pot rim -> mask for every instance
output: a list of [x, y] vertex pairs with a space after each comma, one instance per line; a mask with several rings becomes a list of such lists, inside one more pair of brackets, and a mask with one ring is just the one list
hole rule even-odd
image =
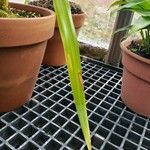
[[123, 41], [122, 41], [120, 45], [123, 51], [127, 53], [129, 55], [140, 61], [142, 61], [142, 62], [150, 65], [150, 60], [141, 56], [136, 54], [132, 52], [127, 48], [131, 43], [133, 40], [138, 41], [140, 41], [140, 39], [128, 38], [126, 39]]
[[[0, 16], [0, 20], [3, 21], [8, 21], [12, 20], [10, 21], [20, 20], [18, 21], [26, 20], [24, 21], [29, 20], [36, 20], [36, 19], [40, 20], [45, 19], [50, 17], [50, 18], [56, 15], [55, 14], [52, 10], [51, 10], [36, 6], [31, 5], [27, 5], [13, 2], [9, 2], [10, 6], [13, 6], [11, 7], [16, 6], [22, 6], [27, 8], [31, 7], [30, 8], [42, 10], [42, 11], [47, 13], [48, 14], [41, 17], [31, 18], [25, 18], [27, 17], [21, 18], [1, 18]], [[37, 12], [33, 10], [32, 12]]]

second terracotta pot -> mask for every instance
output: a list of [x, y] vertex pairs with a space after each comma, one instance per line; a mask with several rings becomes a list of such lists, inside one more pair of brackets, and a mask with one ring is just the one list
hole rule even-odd
[[[46, 51], [44, 57], [42, 65], [43, 63], [43, 65], [54, 66], [56, 67], [61, 66], [66, 64], [64, 50], [63, 45], [60, 34], [57, 23], [54, 31], [54, 36], [49, 40], [48, 41]], [[84, 13], [82, 14], [76, 14], [72, 15], [74, 24], [76, 30], [77, 36], [79, 32], [79, 31], [83, 24], [85, 19], [85, 15]]]

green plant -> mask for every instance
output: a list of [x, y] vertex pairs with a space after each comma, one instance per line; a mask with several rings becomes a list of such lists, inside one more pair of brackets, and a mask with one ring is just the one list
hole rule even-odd
[[139, 17], [130, 25], [120, 29], [115, 32], [117, 32], [125, 30], [129, 30], [128, 35], [130, 35], [138, 31], [140, 31], [141, 39], [142, 37], [142, 42], [137, 51], [141, 51], [141, 50], [145, 52], [146, 54], [150, 56], [150, 0], [115, 0], [110, 7], [111, 8], [113, 8], [111, 12], [111, 14], [112, 14], [117, 11], [132, 11], [134, 13], [138, 13]]
[[84, 91], [84, 87], [82, 78], [82, 74], [81, 67], [80, 58], [79, 47], [75, 30], [74, 25], [72, 20], [70, 6], [68, 0], [53, 0], [59, 28], [60, 30], [61, 35], [65, 51], [65, 56], [71, 83], [74, 99], [75, 104], [80, 123], [83, 133], [88, 149], [91, 150], [91, 143], [89, 126], [86, 108], [85, 96]]

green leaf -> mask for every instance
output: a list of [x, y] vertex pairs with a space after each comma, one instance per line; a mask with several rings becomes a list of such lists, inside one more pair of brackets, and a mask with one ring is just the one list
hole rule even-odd
[[130, 28], [129, 35], [130, 35], [136, 32], [149, 26], [150, 26], [150, 17], [144, 17], [140, 16], [132, 25], [131, 30]]
[[88, 149], [91, 150], [91, 142], [89, 126], [87, 114], [85, 97], [83, 84], [81, 67], [80, 58], [79, 47], [75, 30], [73, 22], [70, 8], [68, 0], [53, 0], [54, 4], [55, 12], [56, 12], [57, 20], [63, 43], [65, 51], [65, 56], [66, 60], [72, 88], [74, 99], [80, 123], [83, 133]]

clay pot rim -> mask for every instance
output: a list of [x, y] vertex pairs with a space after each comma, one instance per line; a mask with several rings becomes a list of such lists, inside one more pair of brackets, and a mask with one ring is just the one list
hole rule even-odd
[[[82, 18], [86, 18], [86, 13], [84, 12], [80, 14], [72, 14], [72, 15], [73, 23], [75, 19], [79, 17]], [[55, 28], [58, 28], [57, 17], [56, 19]], [[83, 25], [79, 25], [77, 27], [79, 28]], [[55, 12], [54, 11], [54, 13], [55, 13]], [[75, 25], [75, 27], [76, 27], [76, 26]]]
[[[129, 55], [140, 61], [142, 61], [142, 62], [150, 65], [150, 60], [141, 56], [136, 54], [132, 52], [127, 48], [131, 43], [134, 39], [135, 40], [134, 38], [127, 38], [126, 40], [122, 41], [120, 45], [123, 51], [125, 52]], [[137, 40], [135, 41], [140, 41], [140, 39], [136, 39]]]
[[53, 17], [54, 15], [55, 17], [55, 13], [51, 10], [46, 9], [41, 7], [29, 5], [22, 4], [13, 2], [9, 2], [10, 6], [12, 5], [13, 6], [17, 5], [15, 6], [19, 5], [20, 6], [28, 7], [41, 10], [46, 13], [48, 14], [41, 17], [31, 18], [1, 18], [0, 16], [0, 20], [3, 21], [16, 21], [16, 20], [20, 21], [24, 20], [22, 21], [30, 20], [30, 21], [34, 20], [38, 20], [36, 19], [40, 20]]

